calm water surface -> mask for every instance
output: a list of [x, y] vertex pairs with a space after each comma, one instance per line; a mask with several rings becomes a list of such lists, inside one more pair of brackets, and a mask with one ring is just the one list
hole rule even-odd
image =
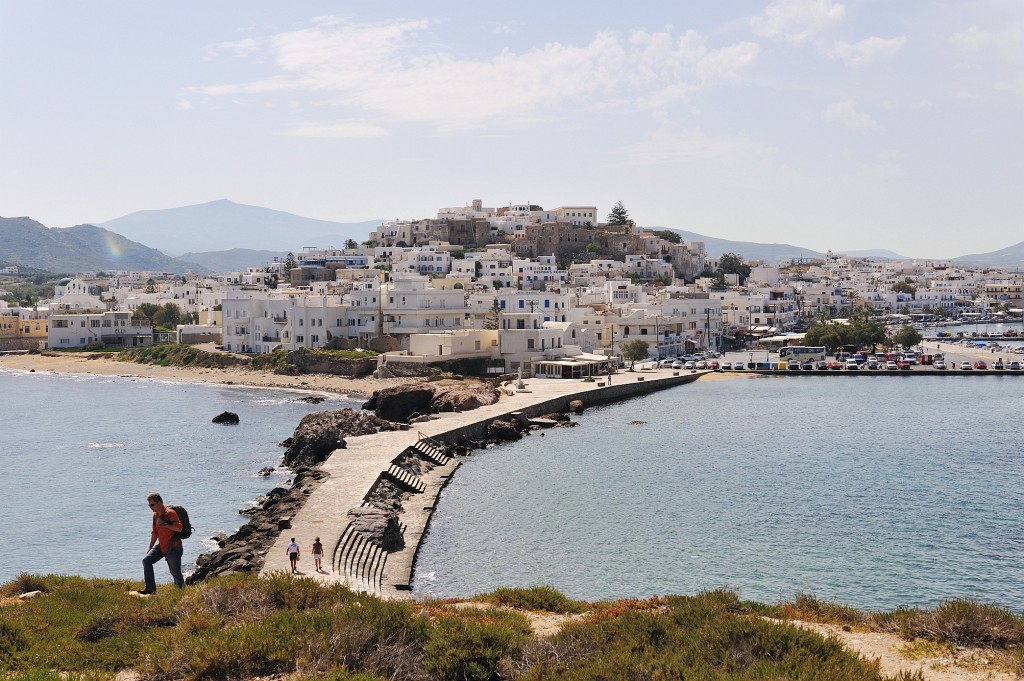
[[586, 412], [575, 429], [558, 429], [478, 453], [465, 461], [444, 493], [418, 559], [414, 590], [420, 595], [465, 596], [503, 586], [549, 584], [574, 597], [592, 599], [695, 592], [724, 586], [738, 590], [742, 597], [770, 601], [804, 592], [864, 608], [885, 609], [901, 605], [933, 605], [945, 598], [974, 598], [1024, 610], [1024, 458], [1022, 454], [1024, 377], [927, 376], [908, 379], [743, 379], [702, 382]]
[[[218, 532], [232, 533], [247, 519], [236, 512], [290, 477], [285, 471], [265, 478], [254, 475], [261, 468], [280, 464], [284, 451], [277, 443], [291, 435], [301, 418], [309, 412], [356, 405], [334, 397], [317, 406], [297, 401], [295, 392], [157, 382], [138, 379], [13, 372], [0, 372], [0, 407], [4, 442], [0, 457], [0, 584], [23, 572], [141, 578], [141, 559], [148, 547], [151, 515], [145, 500], [147, 493], [159, 491], [167, 503], [180, 503], [188, 509], [196, 532], [185, 544], [185, 570], [193, 569], [195, 558], [214, 545], [203, 540]], [[225, 409], [240, 414], [239, 426], [214, 425], [210, 420]], [[168, 581], [166, 569], [158, 566], [157, 581]]]

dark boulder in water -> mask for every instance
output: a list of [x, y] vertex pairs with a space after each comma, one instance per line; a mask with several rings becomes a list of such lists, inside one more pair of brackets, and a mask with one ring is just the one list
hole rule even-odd
[[229, 411], [225, 411], [211, 419], [212, 422], [218, 424], [235, 425], [239, 423], [240, 421], [238, 414]]

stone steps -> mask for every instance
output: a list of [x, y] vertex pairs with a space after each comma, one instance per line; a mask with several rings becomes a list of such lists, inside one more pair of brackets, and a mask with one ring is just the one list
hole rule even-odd
[[340, 537], [332, 558], [332, 569], [341, 576], [343, 580], [352, 590], [365, 591], [380, 595], [388, 553], [356, 532], [350, 522]]
[[439, 466], [444, 466], [448, 464], [451, 459], [444, 445], [428, 438], [421, 438], [413, 445], [408, 449]]
[[389, 468], [381, 474], [383, 477], [390, 480], [401, 487], [415, 493], [421, 493], [425, 491], [426, 485], [419, 477], [408, 471], [392, 463]]

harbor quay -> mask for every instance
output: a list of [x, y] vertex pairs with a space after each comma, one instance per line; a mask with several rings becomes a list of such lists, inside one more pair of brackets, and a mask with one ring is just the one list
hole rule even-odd
[[[465, 412], [442, 413], [404, 429], [348, 438], [344, 449], [336, 449], [319, 468], [330, 475], [309, 496], [292, 518], [280, 519], [281, 532], [267, 553], [260, 575], [291, 571], [287, 547], [293, 538], [302, 549], [297, 574], [327, 583], [343, 583], [356, 590], [374, 593], [385, 598], [411, 598], [411, 583], [417, 553], [440, 493], [459, 465], [459, 458], [448, 455], [448, 445], [482, 441], [489, 426], [496, 420], [531, 420], [547, 414], [567, 411], [571, 402], [578, 399], [586, 409], [689, 383], [708, 373], [661, 369], [646, 369], [637, 371], [623, 371], [594, 381], [530, 378], [505, 386], [497, 403]], [[384, 482], [404, 492], [398, 519], [402, 534], [401, 547], [386, 550], [353, 529], [348, 511], [368, 506], [375, 489]], [[430, 463], [414, 473], [395, 464], [411, 453]], [[322, 571], [314, 570], [311, 547], [318, 536], [324, 547]]]

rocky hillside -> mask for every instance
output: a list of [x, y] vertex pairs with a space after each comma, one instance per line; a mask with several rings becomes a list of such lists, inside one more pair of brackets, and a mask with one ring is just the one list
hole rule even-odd
[[80, 225], [63, 229], [49, 228], [27, 217], [0, 218], [0, 259], [25, 266], [59, 272], [78, 272], [111, 270], [166, 271], [180, 273], [188, 271], [205, 272], [204, 267], [170, 257], [159, 251], [129, 240], [119, 234], [91, 225]]

